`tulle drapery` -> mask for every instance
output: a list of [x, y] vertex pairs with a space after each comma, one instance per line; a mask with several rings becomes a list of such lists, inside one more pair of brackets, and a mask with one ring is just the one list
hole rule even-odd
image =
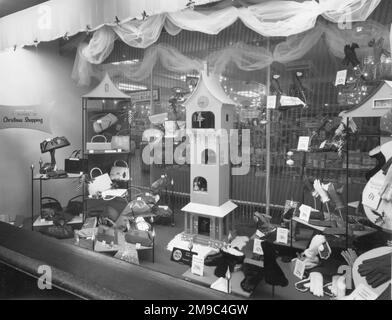
[[[300, 34], [290, 36], [276, 46], [271, 53], [266, 48], [247, 45], [243, 43], [236, 43], [232, 45], [211, 53], [203, 59], [209, 62], [215, 73], [222, 74], [228, 63], [232, 62], [241, 70], [250, 71], [262, 69], [274, 62], [287, 63], [301, 58], [324, 36], [327, 47], [332, 54], [340, 58], [344, 57], [344, 45], [355, 41], [361, 47], [367, 47], [370, 40], [381, 37], [385, 38], [384, 45], [385, 49], [390, 50], [390, 33], [387, 27], [373, 21], [367, 21], [359, 23], [354, 23], [352, 29], [341, 30], [336, 24], [319, 23], [312, 29]], [[94, 61], [99, 61], [98, 54], [90, 49], [90, 45], [84, 43], [79, 46], [72, 76], [80, 85], [89, 85], [91, 77], [101, 78], [105, 70], [112, 76], [123, 76], [134, 81], [141, 81], [149, 77], [155, 64], [159, 61], [165, 69], [174, 72], [183, 73], [202, 70], [203, 66], [202, 60], [186, 56], [174, 48], [164, 44], [152, 45], [145, 52], [144, 58], [141, 62], [130, 65], [125, 69], [118, 65], [109, 64], [103, 65], [89, 63], [85, 57], [87, 53], [94, 57]], [[98, 37], [104, 41], [111, 41], [114, 32], [109, 28], [102, 28], [95, 35], [97, 39], [92, 39], [93, 43], [99, 42]], [[99, 46], [95, 44], [94, 48], [110, 48], [109, 44], [102, 44]], [[107, 56], [108, 49], [102, 58]]]

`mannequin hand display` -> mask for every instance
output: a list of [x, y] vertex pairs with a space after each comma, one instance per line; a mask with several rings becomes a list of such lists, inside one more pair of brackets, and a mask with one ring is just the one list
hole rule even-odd
[[363, 261], [361, 265], [358, 266], [358, 271], [361, 276], [365, 277], [369, 285], [375, 288], [388, 281], [391, 279], [391, 268], [392, 252], [381, 256]]
[[308, 248], [304, 251], [305, 256], [311, 258], [313, 258], [317, 256], [318, 254], [318, 248], [326, 242], [326, 239], [324, 235], [315, 235], [312, 239], [310, 243]]
[[309, 179], [305, 177], [303, 180], [304, 185], [308, 190], [311, 193], [312, 197], [317, 198], [319, 195], [315, 190]]
[[329, 201], [330, 200], [328, 195], [327, 193], [322, 186], [320, 180], [316, 179], [313, 185], [315, 190], [318, 194], [320, 197], [322, 202], [325, 203]]
[[327, 183], [329, 184], [322, 184], [323, 189], [326, 190], [329, 196], [335, 204], [336, 208], [337, 209], [339, 210], [344, 208], [345, 206], [341, 198], [336, 191], [336, 190], [333, 184], [331, 183]]

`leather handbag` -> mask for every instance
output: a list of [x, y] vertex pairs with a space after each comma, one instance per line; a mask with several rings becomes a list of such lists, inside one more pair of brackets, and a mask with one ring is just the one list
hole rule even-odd
[[100, 133], [104, 131], [110, 127], [114, 124], [117, 123], [118, 119], [114, 114], [110, 113], [109, 113], [104, 116], [98, 119], [93, 122], [93, 129], [95, 133]]
[[[111, 147], [111, 142], [108, 142], [106, 137], [103, 135], [96, 135], [92, 137], [91, 141], [86, 143], [86, 149], [89, 151], [98, 151], [109, 150], [113, 147]], [[97, 138], [102, 138], [105, 140], [102, 142], [95, 142], [96, 137]]]
[[152, 206], [148, 205], [144, 200], [140, 199], [135, 199], [137, 200], [132, 200], [124, 209], [121, 214], [122, 215], [141, 216], [149, 214], [151, 214]]
[[81, 194], [70, 199], [65, 210], [65, 212], [70, 214], [74, 216], [77, 216], [83, 212], [83, 203], [84, 202], [75, 200], [76, 199], [80, 197], [83, 197]]
[[151, 247], [153, 244], [153, 238], [152, 234], [148, 231], [134, 230], [129, 230], [125, 235], [125, 241], [129, 243], [134, 243], [132, 244], [140, 243], [141, 246], [147, 247]]
[[[110, 176], [111, 180], [116, 181], [129, 181], [130, 177], [129, 168], [127, 162], [126, 162], [123, 160], [116, 160], [114, 163], [112, 169], [111, 167]], [[125, 164], [125, 166], [118, 166], [118, 162], [119, 163]]]
[[83, 173], [87, 172], [88, 168], [88, 163], [87, 159], [82, 159], [77, 156], [80, 154], [81, 150], [74, 150], [68, 159], [65, 159], [64, 167], [66, 172], [69, 173], [79, 174], [79, 173], [83, 172]]
[[70, 145], [70, 143], [67, 139], [66, 137], [62, 136], [60, 137], [56, 137], [51, 139], [47, 139], [41, 142], [40, 145], [41, 153], [49, 152], [49, 151], [61, 148]]
[[[111, 189], [112, 183], [111, 179], [107, 173], [103, 174], [103, 172], [97, 167], [91, 168], [90, 175], [91, 180], [88, 184], [88, 191], [90, 196], [99, 196], [99, 194], [107, 190]], [[93, 177], [93, 172], [97, 170], [101, 174], [97, 177]]]
[[123, 130], [121, 130], [116, 134], [118, 135], [112, 136], [111, 143], [112, 150], [113, 149], [121, 149], [121, 150], [126, 152], [130, 152], [130, 135], [120, 135], [120, 132], [124, 132], [129, 130], [127, 129]]
[[41, 202], [43, 201], [46, 203], [42, 203], [41, 208], [41, 218], [47, 220], [47, 221], [51, 221], [54, 219], [55, 215], [62, 211], [62, 207], [60, 203], [57, 199], [50, 197], [43, 197], [42, 199], [41, 197]]

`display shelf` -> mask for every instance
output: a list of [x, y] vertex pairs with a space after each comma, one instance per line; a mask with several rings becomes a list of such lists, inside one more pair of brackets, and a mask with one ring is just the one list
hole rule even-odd
[[74, 179], [79, 178], [83, 175], [79, 174], [77, 174], [67, 173], [67, 176], [65, 177], [53, 178], [49, 177], [45, 174], [38, 174], [34, 175], [33, 179], [34, 181], [45, 180], [45, 181], [52, 180], [57, 180], [70, 179]]
[[[33, 226], [36, 227], [41, 227], [54, 226], [53, 221], [50, 221], [43, 219], [40, 216], [34, 221]], [[66, 223], [68, 224], [79, 224], [83, 223], [83, 214], [78, 215], [80, 216], [76, 216], [70, 221]]]

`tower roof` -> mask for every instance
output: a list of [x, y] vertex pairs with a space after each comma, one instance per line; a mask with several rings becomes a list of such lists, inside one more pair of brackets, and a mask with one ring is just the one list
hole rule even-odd
[[130, 99], [130, 96], [127, 95], [117, 88], [112, 81], [107, 73], [106, 73], [103, 79], [98, 86], [88, 93], [83, 96], [83, 98], [100, 99], [110, 98], [115, 99]]
[[205, 65], [204, 71], [203, 69], [200, 73], [200, 78], [195, 89], [192, 93], [188, 99], [189, 100], [193, 97], [197, 95], [198, 91], [202, 84], [203, 82], [210, 94], [220, 101], [221, 103], [226, 104], [236, 105], [236, 103], [230, 98], [228, 96], [225, 92], [220, 84], [219, 77], [220, 76], [211, 72], [207, 72], [207, 68]]

